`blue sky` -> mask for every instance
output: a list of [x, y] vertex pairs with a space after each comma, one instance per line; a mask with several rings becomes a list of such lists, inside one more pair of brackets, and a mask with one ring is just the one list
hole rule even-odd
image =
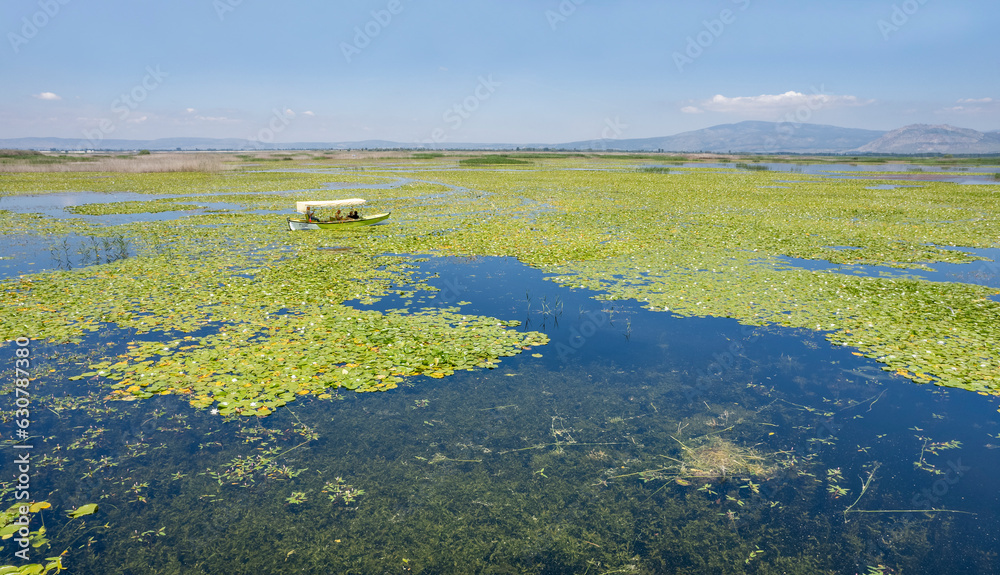
[[42, 136], [91, 138], [232, 137], [278, 142], [384, 140], [407, 142], [554, 143], [602, 138], [655, 137], [741, 120], [796, 121], [885, 130], [913, 123], [949, 124], [986, 131], [1000, 129], [1000, 4], [981, 0], [841, 0], [834, 2], [775, 0], [721, 0], [690, 2], [583, 0], [357, 0], [353, 1], [177, 0], [4, 0], [0, 6], [0, 138]]

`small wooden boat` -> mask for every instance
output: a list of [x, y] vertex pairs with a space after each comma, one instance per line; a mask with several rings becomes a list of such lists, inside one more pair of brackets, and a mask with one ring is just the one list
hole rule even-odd
[[[365, 199], [355, 198], [354, 199], [319, 201], [302, 201], [296, 202], [296, 211], [304, 215], [301, 217], [287, 218], [289, 229], [293, 231], [300, 230], [340, 229], [376, 224], [388, 218], [391, 212], [365, 215], [360, 211], [366, 203]], [[327, 215], [323, 216], [317, 213], [317, 209], [327, 211]], [[333, 213], [328, 212], [335, 209]]]

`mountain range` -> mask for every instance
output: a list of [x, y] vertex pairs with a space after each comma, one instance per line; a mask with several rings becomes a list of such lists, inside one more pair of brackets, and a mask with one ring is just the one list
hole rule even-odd
[[506, 150], [529, 149], [654, 152], [773, 153], [824, 154], [1000, 154], [1000, 130], [985, 132], [945, 125], [912, 124], [889, 132], [806, 123], [744, 121], [680, 133], [672, 136], [632, 139], [603, 139], [555, 144], [510, 144], [446, 143], [434, 145], [376, 140], [345, 142], [315, 142], [263, 143], [245, 139], [169, 138], [150, 140], [107, 139], [96, 143], [87, 140], [45, 137], [0, 139], [0, 148], [79, 151], [91, 149], [115, 151], [134, 150], [233, 150], [238, 151], [312, 149], [405, 149]]
[[945, 125], [935, 125], [915, 124], [891, 131], [857, 149], [858, 153], [919, 154], [994, 154], [1000, 152], [1000, 131], [985, 132]]

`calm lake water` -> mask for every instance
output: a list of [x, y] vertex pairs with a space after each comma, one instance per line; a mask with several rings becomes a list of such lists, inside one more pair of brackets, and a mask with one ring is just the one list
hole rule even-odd
[[[414, 256], [419, 273], [442, 291], [413, 299], [392, 296], [359, 310], [458, 306], [461, 312], [522, 321], [520, 329], [544, 331], [552, 342], [503, 360], [496, 369], [463, 372], [441, 379], [418, 377], [390, 393], [340, 393], [333, 401], [298, 400], [267, 418], [226, 420], [171, 396], [133, 403], [103, 402], [93, 381], [66, 379], [85, 370], [90, 357], [114, 355], [139, 336], [110, 326], [79, 345], [33, 345], [35, 392], [62, 399], [34, 413], [31, 488], [61, 510], [98, 502], [99, 514], [70, 521], [61, 511], [44, 516], [52, 549], [31, 554], [36, 561], [68, 549], [65, 563], [73, 573], [840, 573], [993, 573], [1000, 548], [1000, 499], [994, 479], [1000, 474], [1000, 415], [987, 399], [967, 391], [919, 385], [880, 369], [880, 364], [829, 344], [820, 333], [773, 327], [748, 327], [726, 319], [686, 318], [642, 308], [638, 302], [598, 301], [594, 292], [560, 287], [540, 272], [506, 258], [446, 258]], [[16, 481], [12, 458], [6, 456], [0, 486], [9, 500]], [[34, 252], [40, 266], [51, 267], [47, 248], [24, 246], [22, 259]], [[14, 428], [7, 409], [2, 437], [8, 444]], [[8, 539], [2, 553], [10, 561], [15, 547]], [[15, 345], [6, 343], [0, 353], [12, 359]]]

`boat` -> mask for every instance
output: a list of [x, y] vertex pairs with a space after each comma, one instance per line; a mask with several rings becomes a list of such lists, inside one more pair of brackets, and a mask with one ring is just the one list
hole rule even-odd
[[[296, 211], [304, 215], [300, 217], [291, 217], [287, 218], [289, 229], [293, 231], [302, 230], [341, 229], [370, 225], [380, 222], [388, 218], [392, 212], [364, 215], [359, 212], [365, 204], [366, 200], [358, 198], [351, 199], [319, 201], [296, 201]], [[324, 217], [317, 214], [315, 210], [336, 210]]]

